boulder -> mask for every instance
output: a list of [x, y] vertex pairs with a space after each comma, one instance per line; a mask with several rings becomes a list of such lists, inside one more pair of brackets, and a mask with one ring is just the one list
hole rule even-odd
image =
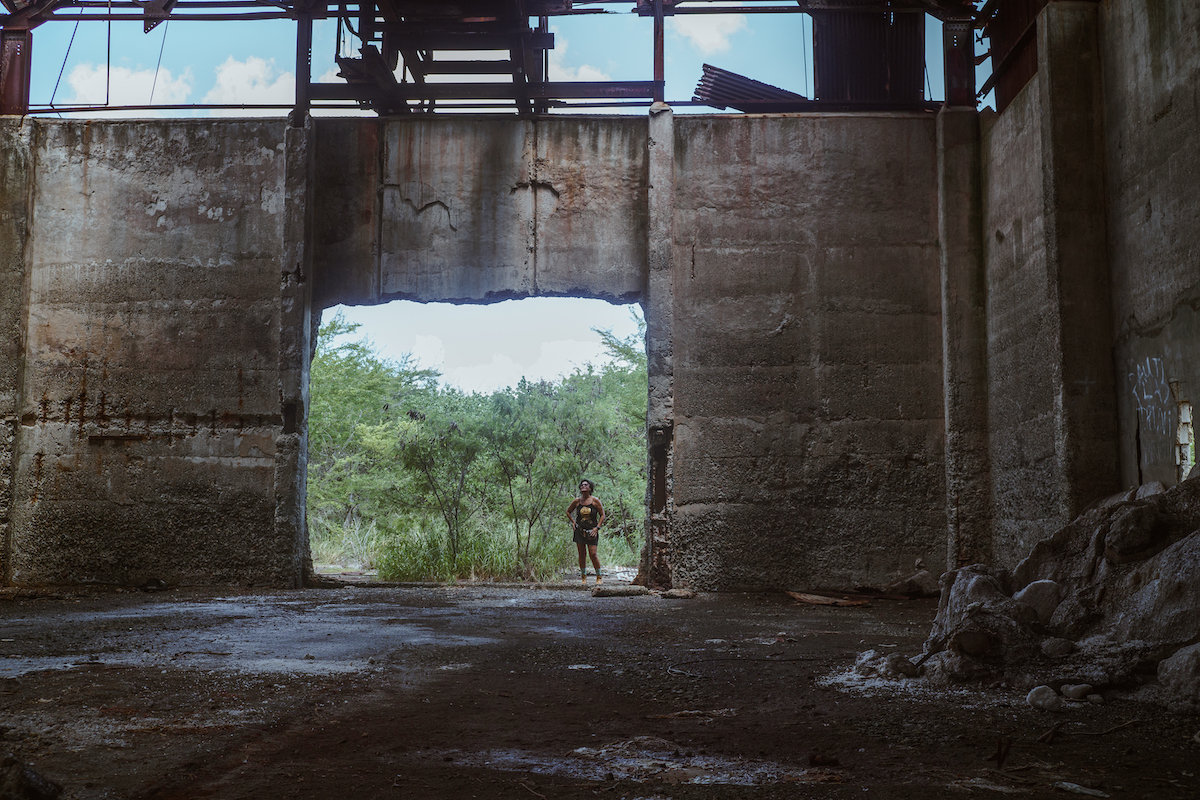
[[1144, 560], [1162, 550], [1169, 542], [1171, 527], [1169, 520], [1152, 504], [1132, 504], [1119, 508], [1110, 521], [1105, 535], [1104, 557], [1112, 564], [1123, 564]]
[[1153, 481], [1139, 486], [1135, 494], [1135, 499], [1140, 500], [1152, 497], [1166, 491], [1166, 487], [1159, 481]]
[[1082, 684], [1065, 684], [1060, 687], [1060, 691], [1063, 697], [1074, 700], [1083, 700], [1093, 693], [1093, 687], [1089, 684], [1084, 683]]
[[1159, 663], [1157, 672], [1159, 680], [1169, 706], [1180, 711], [1192, 712], [1200, 711], [1200, 643], [1179, 649], [1172, 655]]
[[1053, 712], [1061, 710], [1063, 703], [1062, 699], [1049, 685], [1040, 685], [1031, 690], [1026, 697], [1026, 703], [1032, 707]]
[[1051, 580], [1039, 580], [1031, 583], [1013, 595], [1014, 600], [1025, 604], [1034, 610], [1039, 621], [1044, 625], [1049, 623], [1052, 616], [1060, 601], [1061, 591], [1059, 584]]
[[1068, 639], [1054, 637], [1050, 637], [1041, 642], [1040, 648], [1043, 654], [1049, 659], [1060, 658], [1068, 655], [1076, 649], [1075, 643]]

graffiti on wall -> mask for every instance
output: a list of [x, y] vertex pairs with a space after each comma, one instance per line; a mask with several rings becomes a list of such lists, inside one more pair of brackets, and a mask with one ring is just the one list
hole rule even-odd
[[1175, 433], [1175, 406], [1162, 358], [1147, 357], [1134, 365], [1134, 371], [1129, 372], [1127, 377], [1137, 405], [1142, 452], [1151, 463], [1173, 463], [1174, 457], [1172, 446]]

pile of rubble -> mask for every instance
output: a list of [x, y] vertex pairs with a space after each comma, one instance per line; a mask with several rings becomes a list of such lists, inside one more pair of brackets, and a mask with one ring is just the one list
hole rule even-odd
[[1012, 687], [1037, 688], [1029, 694], [1029, 704], [1056, 710], [1066, 699], [1101, 703], [1105, 690], [1131, 691], [1180, 711], [1200, 711], [1200, 479], [1194, 469], [1191, 478], [1166, 491], [1158, 484], [1108, 498], [1033, 548], [1032, 553], [1011, 572], [975, 564], [943, 574], [939, 611], [922, 654], [909, 660], [897, 654], [862, 653], [855, 668], [860, 674], [887, 677], [920, 677], [939, 684], [974, 682], [1005, 683]]

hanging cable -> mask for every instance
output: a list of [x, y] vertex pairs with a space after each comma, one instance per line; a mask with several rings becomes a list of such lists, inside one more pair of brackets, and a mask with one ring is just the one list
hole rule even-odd
[[[805, 27], [805, 20], [809, 15], [801, 15], [801, 45], [803, 69], [803, 84], [806, 90], [808, 86], [808, 38], [804, 31]], [[813, 90], [809, 95], [810, 99], [815, 99], [815, 85]]]
[[170, 21], [168, 18], [163, 27], [163, 33], [162, 42], [160, 46], [160, 51], [152, 85], [150, 96], [149, 105], [153, 105], [153, 99], [159, 72], [165, 48], [165, 42]]
[[108, 0], [108, 14], [109, 18], [107, 22], [107, 40], [106, 73], [106, 91], [105, 106], [110, 105], [111, 67], [111, 50], [112, 0]]
[[50, 99], [50, 106], [53, 107], [56, 94], [58, 89], [70, 54], [74, 39], [79, 27], [79, 21], [77, 20], [71, 37], [68, 46], [63, 62]]

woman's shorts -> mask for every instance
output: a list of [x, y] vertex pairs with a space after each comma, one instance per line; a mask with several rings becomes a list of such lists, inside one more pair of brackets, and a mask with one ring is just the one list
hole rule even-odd
[[573, 541], [578, 544], [583, 544], [591, 546], [598, 545], [599, 529], [597, 528], [586, 530], [579, 528], [575, 528], [573, 537]]

